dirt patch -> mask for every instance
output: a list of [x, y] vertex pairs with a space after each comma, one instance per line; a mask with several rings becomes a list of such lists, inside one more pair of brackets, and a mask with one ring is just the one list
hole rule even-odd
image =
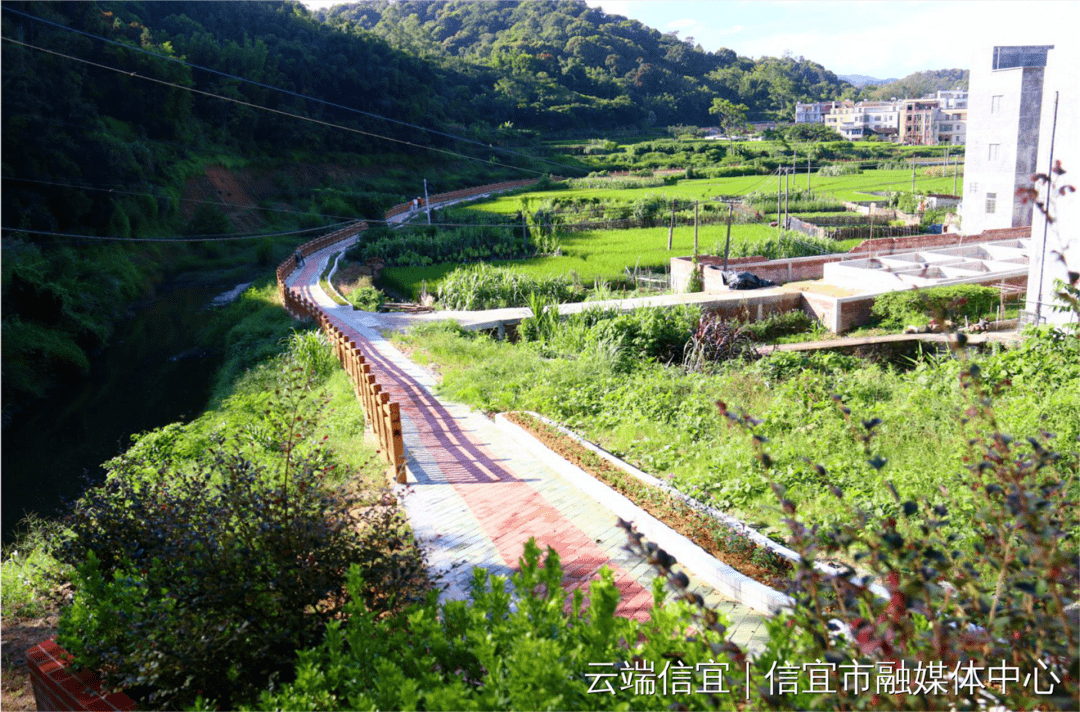
[[818, 294], [835, 297], [840, 297], [855, 296], [862, 293], [863, 291], [844, 288], [818, 281], [805, 281], [801, 282], [793, 282], [782, 285], [783, 289], [790, 291], [808, 292]]
[[0, 708], [6, 711], [13, 710], [36, 710], [37, 708], [25, 655], [26, 650], [56, 635], [57, 614], [51, 613], [43, 617], [28, 619], [22, 618], [4, 619], [2, 625], [2, 651], [0, 655], [2, 662], [2, 674], [0, 674]]
[[638, 480], [567, 436], [555, 428], [526, 414], [506, 412], [505, 417], [527, 431], [563, 458], [604, 482], [665, 524], [686, 537], [715, 557], [757, 581], [778, 590], [785, 590], [789, 582], [790, 562], [757, 544], [681, 500]]

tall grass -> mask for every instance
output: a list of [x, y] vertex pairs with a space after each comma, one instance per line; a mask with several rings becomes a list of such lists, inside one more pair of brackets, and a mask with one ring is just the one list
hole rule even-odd
[[531, 300], [539, 299], [556, 303], [580, 301], [584, 296], [584, 289], [565, 276], [538, 277], [510, 268], [479, 264], [454, 270], [443, 280], [438, 289], [438, 301], [444, 308], [454, 310], [476, 310], [528, 306]]

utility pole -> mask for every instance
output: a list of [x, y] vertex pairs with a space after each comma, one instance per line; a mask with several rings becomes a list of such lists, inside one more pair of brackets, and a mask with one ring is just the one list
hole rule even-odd
[[431, 223], [431, 215], [429, 199], [428, 194], [428, 190], [426, 178], [424, 180], [424, 200], [427, 217], [427, 222], [429, 226]]
[[809, 152], [807, 158], [807, 191], [809, 195], [811, 188], [811, 162]]
[[675, 221], [676, 200], [674, 198], [672, 201], [671, 214], [667, 247], [668, 251], [672, 250], [673, 233]]
[[1047, 250], [1047, 238], [1050, 219], [1049, 212], [1053, 186], [1052, 180], [1054, 164], [1054, 152], [1056, 137], [1056, 128], [1058, 112], [1059, 92], [1055, 90], [1055, 99], [1049, 151], [1048, 170], [1047, 174], [1048, 178], [1046, 182], [1047, 192], [1044, 205], [1043, 230], [1042, 242], [1038, 275], [1038, 289], [1035, 307], [1035, 325], [1039, 324], [1041, 319], [1045, 262]]
[[958, 168], [959, 162], [958, 157], [954, 157], [954, 181], [953, 196], [957, 196], [957, 186]]
[[789, 211], [789, 188], [790, 172], [785, 167], [785, 184], [784, 207], [784, 218], [783, 229], [788, 229]]
[[725, 244], [724, 255], [723, 270], [726, 271], [728, 266], [728, 261], [730, 241], [731, 230], [734, 202], [728, 202], [729, 207], [729, 211], [727, 219], [727, 230]]
[[698, 201], [695, 201], [694, 214], [694, 255], [697, 256], [699, 247], [698, 236]]
[[777, 204], [777, 219], [778, 229], [780, 229], [781, 219], [781, 194], [782, 180], [780, 177], [783, 171], [783, 167], [778, 167], [778, 181]]
[[523, 254], [528, 254], [528, 241], [527, 220], [526, 215], [524, 209], [521, 214], [522, 214], [522, 223], [523, 245]]
[[911, 191], [914, 195], [915, 189], [916, 169], [916, 165], [914, 157], [912, 159], [912, 178]]

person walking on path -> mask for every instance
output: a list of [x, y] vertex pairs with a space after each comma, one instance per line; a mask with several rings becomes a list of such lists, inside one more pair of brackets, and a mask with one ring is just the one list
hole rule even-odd
[[304, 257], [300, 249], [297, 249], [295, 253], [295, 258], [297, 267], [302, 267], [304, 264]]

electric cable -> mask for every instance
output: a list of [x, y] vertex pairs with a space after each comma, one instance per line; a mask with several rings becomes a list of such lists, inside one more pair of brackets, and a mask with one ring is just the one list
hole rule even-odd
[[475, 157], [449, 150], [420, 144], [402, 139], [398, 139], [302, 115], [204, 91], [191, 87], [187, 87], [139, 73], [120, 69], [81, 58], [29, 44], [3, 35], [0, 39], [25, 47], [92, 66], [197, 94], [264, 111], [270, 113], [298, 119], [320, 125], [413, 147], [445, 154], [506, 169], [519, 171], [541, 176], [549, 174], [543, 172]]
[[164, 60], [217, 75], [306, 100], [369, 117], [485, 148], [537, 161], [571, 171], [580, 171], [584, 170], [502, 147], [495, 146], [463, 137], [357, 109], [318, 98], [302, 94], [210, 68], [196, 65], [178, 58], [160, 54], [149, 50], [113, 40], [57, 23], [4, 6], [0, 6], [3, 10], [62, 29]]
[[144, 242], [170, 242], [177, 243], [200, 242], [221, 242], [293, 236], [311, 232], [321, 232], [345, 226], [353, 222], [358, 223], [363, 221], [348, 221], [350, 222], [283, 232], [254, 234], [237, 236], [233, 235], [219, 236], [186, 236], [170, 238], [141, 238], [114, 236], [98, 236], [73, 233], [66, 233], [33, 229], [0, 226], [0, 230], [12, 233], [24, 233], [30, 235], [41, 235], [105, 241]]

